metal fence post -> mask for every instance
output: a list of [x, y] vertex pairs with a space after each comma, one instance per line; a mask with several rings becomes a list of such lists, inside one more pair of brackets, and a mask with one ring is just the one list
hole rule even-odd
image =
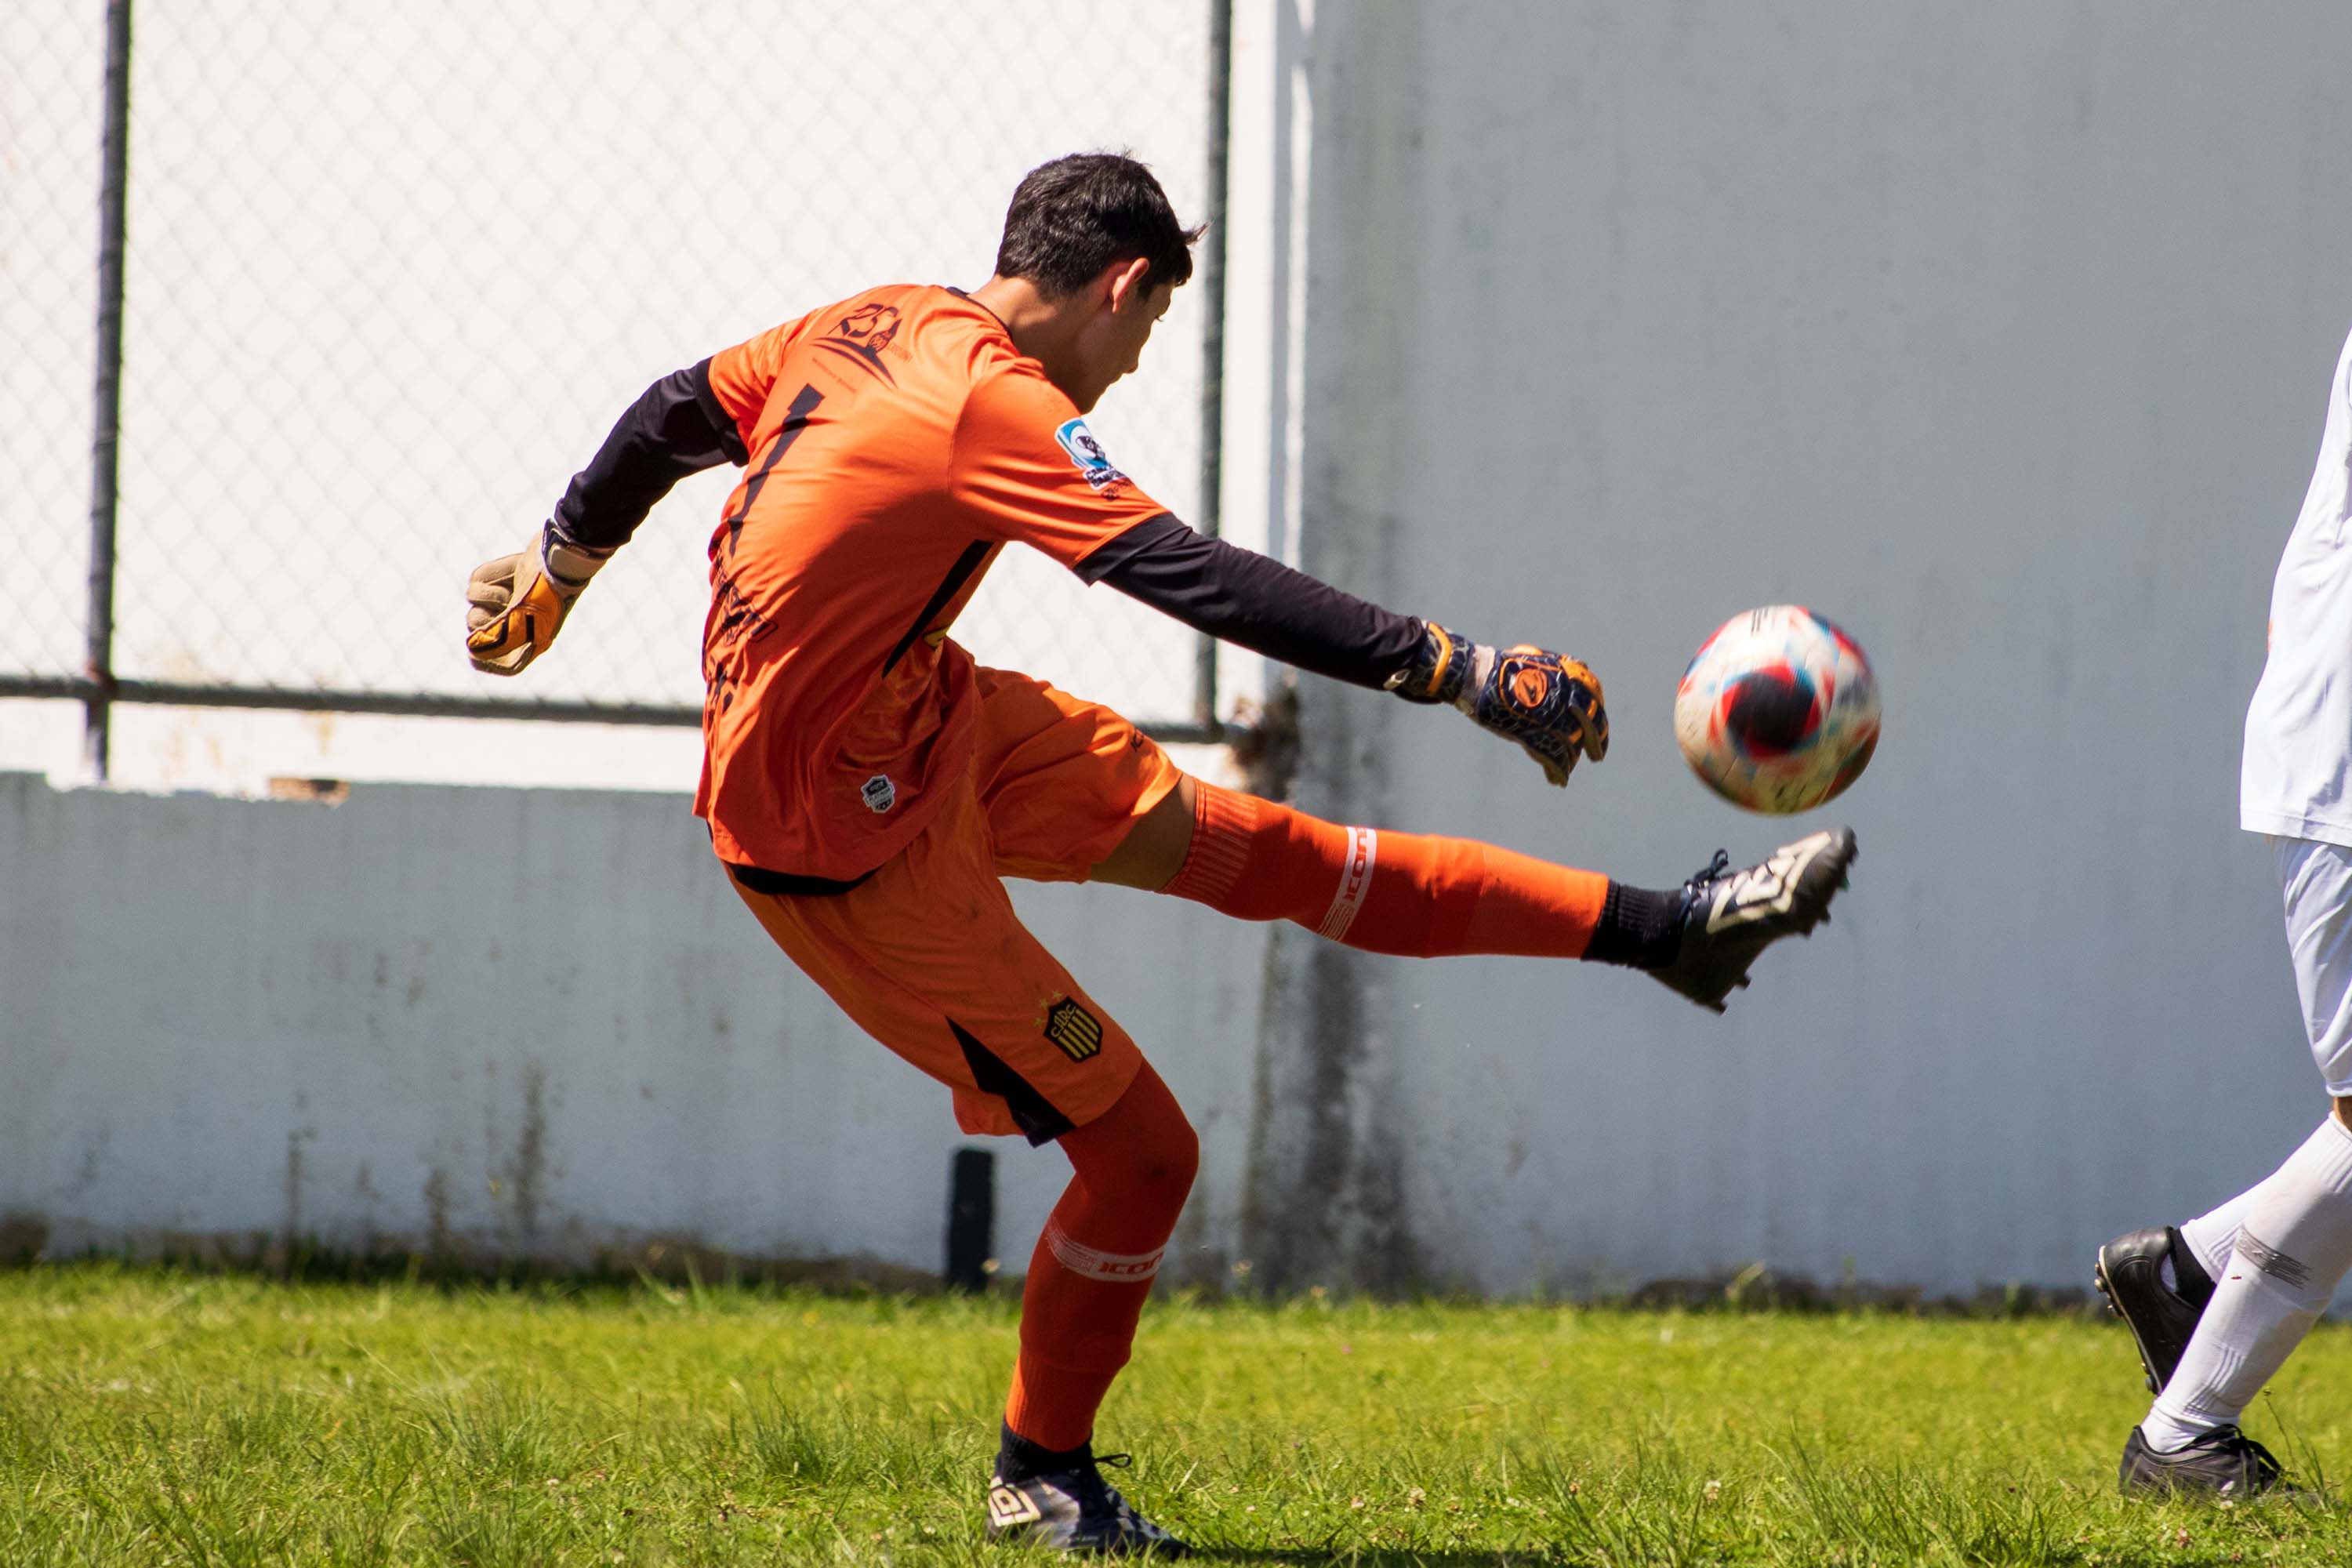
[[91, 689], [86, 697], [85, 758], [93, 777], [103, 782], [109, 771], [112, 689], [111, 649], [113, 623], [127, 187], [131, 0], [110, 0], [108, 6], [101, 176], [95, 395], [87, 635], [87, 671]]
[[976, 1295], [986, 1292], [994, 1256], [994, 1152], [971, 1147], [956, 1150], [951, 1159], [944, 1278], [950, 1289]]
[[[1201, 402], [1200, 532], [1214, 538], [1221, 530], [1223, 384], [1224, 361], [1226, 228], [1231, 93], [1232, 0], [1209, 0], [1207, 227], [1201, 261], [1201, 284], [1207, 300]], [[1204, 634], [1196, 650], [1194, 721], [1211, 740], [1218, 738], [1218, 642]]]

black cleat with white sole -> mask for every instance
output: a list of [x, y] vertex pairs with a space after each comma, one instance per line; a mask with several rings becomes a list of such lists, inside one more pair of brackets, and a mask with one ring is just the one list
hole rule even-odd
[[992, 1476], [988, 1493], [987, 1539], [1032, 1542], [1060, 1552], [1171, 1561], [1190, 1555], [1190, 1548], [1168, 1531], [1142, 1517], [1101, 1474], [1099, 1465], [1128, 1468], [1131, 1458], [1124, 1453], [1087, 1457], [1075, 1468], [1011, 1482]]
[[1852, 828], [1822, 831], [1778, 849], [1763, 862], [1743, 869], [1730, 870], [1728, 855], [1719, 849], [1710, 864], [1684, 883], [1677, 917], [1682, 941], [1674, 961], [1648, 972], [1665, 985], [1703, 1006], [1722, 1014], [1728, 993], [1748, 984], [1748, 972], [1758, 954], [1773, 942], [1789, 935], [1809, 935], [1815, 925], [1828, 922], [1830, 900], [1846, 883], [1848, 868], [1858, 852]]
[[2158, 1453], [2150, 1447], [2137, 1426], [2128, 1438], [2119, 1468], [2119, 1489], [2126, 1495], [2240, 1500], [2273, 1491], [2282, 1480], [2282, 1466], [2265, 1447], [2231, 1425], [2216, 1428], [2175, 1453]]
[[[2175, 1226], [2143, 1229], [2113, 1238], [2098, 1249], [2094, 1279], [2111, 1312], [2124, 1320], [2132, 1335], [2143, 1366], [2146, 1384], [2151, 1394], [2159, 1394], [2175, 1372], [2215, 1287]], [[2178, 1287], [2165, 1283], [2161, 1265], [2169, 1258]]]

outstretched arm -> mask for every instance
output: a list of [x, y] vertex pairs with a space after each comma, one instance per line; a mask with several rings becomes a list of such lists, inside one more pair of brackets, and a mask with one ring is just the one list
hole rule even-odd
[[649, 511], [680, 480], [726, 461], [740, 465], [748, 458], [736, 422], [720, 405], [710, 380], [711, 361], [707, 359], [655, 382], [617, 421], [589, 464], [572, 479], [551, 521], [568, 543], [609, 553], [628, 540]]
[[483, 563], [468, 583], [467, 651], [475, 668], [499, 675], [517, 674], [551, 644], [573, 603], [604, 563], [680, 479], [725, 461], [740, 465], [782, 357], [808, 325], [803, 316], [656, 382], [622, 415], [590, 463], [573, 478], [552, 514], [520, 552]]
[[1076, 574], [1087, 584], [1101, 582], [1200, 631], [1309, 672], [1372, 689], [1385, 689], [1392, 676], [1410, 668], [1424, 639], [1424, 624], [1355, 597], [1266, 556], [1200, 534], [1171, 515], [1163, 514], [1118, 534], [1076, 565]]
[[1306, 670], [1366, 687], [1391, 690], [1412, 701], [1453, 704], [1485, 728], [1520, 743], [1555, 784], [1564, 784], [1580, 755], [1599, 761], [1607, 750], [1607, 721], [1600, 682], [1583, 664], [1529, 646], [1497, 650], [1418, 617], [1399, 616], [1262, 555], [1200, 534], [1165, 514], [1130, 528], [1100, 546], [1076, 566], [1083, 580], [1103, 583], [1208, 634]]
[[551, 517], [521, 552], [478, 566], [468, 583], [467, 652], [475, 668], [499, 675], [517, 674], [551, 643], [569, 610], [598, 570], [679, 480], [725, 461], [745, 461], [741, 434], [712, 389], [709, 359], [655, 382], [617, 421], [587, 467], [574, 475]]
[[1472, 642], [1434, 623], [1391, 613], [1264, 556], [1200, 535], [1173, 518], [1117, 468], [1069, 401], [1031, 361], [985, 378], [966, 399], [950, 462], [950, 490], [988, 538], [1034, 546], [1090, 582], [1104, 582], [1198, 629], [1305, 669], [1426, 703], [1446, 702], [1528, 751], [1553, 784], [1563, 785], [1580, 756], [1599, 760], [1607, 751], [1607, 721], [1599, 681], [1584, 665], [1530, 646], [1501, 650]]

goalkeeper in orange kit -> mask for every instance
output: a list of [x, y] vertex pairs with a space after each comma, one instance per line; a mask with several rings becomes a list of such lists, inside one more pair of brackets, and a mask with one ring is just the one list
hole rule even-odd
[[1472, 841], [1339, 826], [1189, 776], [1121, 716], [1020, 674], [981, 668], [947, 633], [1003, 547], [1017, 542], [1203, 631], [1317, 674], [1454, 709], [1530, 753], [1555, 785], [1609, 743], [1601, 683], [1583, 664], [1533, 647], [1498, 648], [1362, 601], [1279, 563], [1187, 529], [1114, 464], [1083, 417], [1138, 359], [1192, 266], [1192, 241], [1149, 170], [1126, 156], [1086, 153], [1034, 169], [1013, 194], [992, 277], [976, 289], [891, 284], [819, 309], [658, 381], [630, 408], [522, 552], [478, 567], [469, 586], [468, 648], [478, 668], [514, 674], [546, 649], [593, 575], [678, 478], [726, 461], [743, 468], [709, 543], [711, 600], [703, 638], [705, 763], [695, 804], [738, 895], [780, 946], [874, 1037], [950, 1088], [962, 1129], [1057, 1142], [1076, 1172], [1034, 1251], [986, 1529], [1075, 1551], [1182, 1552], [1104, 1480], [1091, 1446], [1097, 1409], [1120, 1367], [1198, 1161], [1194, 1131], [1131, 1037], [1019, 922], [1003, 879], [1107, 882], [1192, 899], [1246, 920], [1289, 919], [1347, 945], [1393, 954], [1510, 953], [1630, 965], [1718, 1012], [1764, 945], [1822, 921], [1855, 852], [1850, 830], [1817, 833], [1743, 870], [1716, 862], [1675, 889], [1648, 890]]

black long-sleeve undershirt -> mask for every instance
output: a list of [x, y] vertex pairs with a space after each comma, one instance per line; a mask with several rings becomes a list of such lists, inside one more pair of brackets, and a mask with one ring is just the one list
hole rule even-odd
[[[1166, 514], [1133, 527], [1100, 547], [1076, 569], [1083, 581], [1107, 584], [1198, 630], [1313, 673], [1377, 689], [1411, 663], [1421, 647], [1423, 624], [1360, 599], [1264, 555], [1203, 536]], [[572, 542], [604, 552], [625, 542], [650, 510], [679, 480], [725, 461], [743, 464], [748, 457], [734, 422], [711, 390], [707, 360], [656, 381], [623, 414], [588, 465], [573, 477], [554, 514], [559, 532]]]
[[1170, 515], [1140, 523], [1101, 547], [1076, 568], [1083, 580], [1103, 583], [1202, 632], [1313, 673], [1376, 689], [1412, 663], [1422, 644], [1423, 622], [1390, 612], [1264, 555], [1200, 534]]
[[605, 552], [625, 544], [650, 510], [679, 480], [728, 460], [741, 465], [748, 458], [733, 420], [723, 410], [710, 388], [708, 360], [656, 381], [623, 414], [586, 468], [575, 474], [554, 511], [558, 531], [570, 542]]

